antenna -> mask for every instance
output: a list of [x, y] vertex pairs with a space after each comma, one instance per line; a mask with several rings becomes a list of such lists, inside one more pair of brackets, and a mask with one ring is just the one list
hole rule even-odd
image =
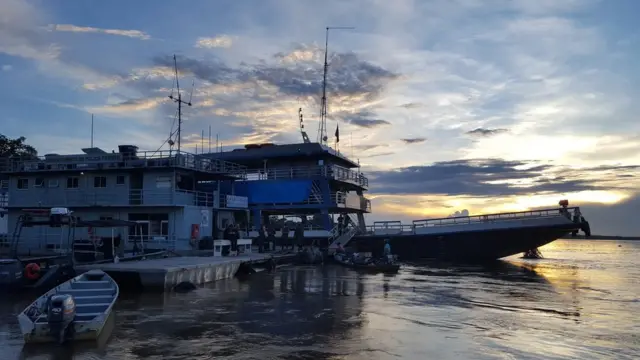
[[323, 88], [322, 91], [321, 107], [320, 122], [318, 130], [318, 142], [325, 145], [327, 144], [328, 137], [327, 136], [326, 120], [327, 112], [327, 105], [326, 88], [327, 82], [328, 60], [328, 50], [329, 30], [343, 30], [356, 29], [353, 27], [326, 27], [325, 51], [324, 56]]
[[193, 83], [191, 92], [188, 103], [182, 99], [181, 94], [179, 86], [179, 81], [177, 63], [176, 56], [175, 53], [173, 57], [174, 61], [174, 65], [175, 77], [177, 92], [177, 97], [173, 97], [173, 88], [171, 95], [168, 96], [170, 99], [178, 104], [178, 127], [176, 137], [177, 135], [177, 139], [178, 153], [181, 149], [181, 131], [182, 121], [181, 114], [182, 104], [186, 104], [188, 106], [192, 106], [191, 100], [193, 92], [193, 88], [195, 84], [195, 80]]
[[95, 147], [94, 146], [94, 116], [95, 115], [91, 114], [91, 148]]
[[302, 108], [299, 108], [299, 112], [298, 110], [299, 116], [300, 126], [300, 130], [303, 140], [304, 143], [310, 143], [310, 141], [306, 132], [304, 129], [303, 116], [302, 112]]

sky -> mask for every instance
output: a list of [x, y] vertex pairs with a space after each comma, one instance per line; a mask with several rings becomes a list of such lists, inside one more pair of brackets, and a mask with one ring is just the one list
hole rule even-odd
[[194, 153], [203, 131], [218, 136], [225, 150], [256, 142], [301, 143], [297, 110], [302, 107], [307, 132], [315, 142], [320, 108], [325, 26], [354, 27], [330, 32], [328, 86], [328, 133], [331, 146], [336, 125], [340, 125], [339, 151], [359, 161], [371, 184], [369, 192], [374, 211], [369, 220], [410, 220], [461, 214], [478, 214], [555, 207], [562, 198], [581, 207], [595, 234], [640, 235], [639, 171], [640, 167], [640, 76], [638, 54], [640, 31], [635, 15], [640, 12], [640, 2], [629, 0], [367, 0], [265, 0], [176, 2], [163, 0], [0, 0], [0, 133], [13, 137], [22, 136], [41, 153], [75, 153], [90, 145], [91, 113], [95, 118], [95, 145], [109, 151], [124, 142], [152, 151], [161, 147], [174, 127], [176, 107], [167, 96], [176, 92], [172, 66], [176, 54], [183, 99], [191, 98], [192, 106], [184, 109], [182, 145]]

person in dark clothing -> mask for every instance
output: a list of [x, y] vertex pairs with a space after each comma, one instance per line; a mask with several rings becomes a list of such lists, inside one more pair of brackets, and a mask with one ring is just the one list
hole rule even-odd
[[289, 228], [285, 225], [282, 229], [281, 240], [281, 245], [284, 250], [287, 245], [288, 245], [289, 232]]
[[239, 236], [238, 230], [237, 229], [235, 225], [230, 225], [228, 237], [228, 241], [229, 239], [231, 243], [231, 251], [237, 253], [238, 250], [237, 243]]
[[[296, 228], [294, 232], [294, 236], [295, 242], [298, 248], [298, 251], [301, 251], [304, 245], [304, 225], [301, 223], [296, 226]], [[293, 249], [293, 244], [292, 247]]]
[[275, 228], [271, 225], [268, 227], [267, 236], [267, 242], [271, 244], [273, 244], [272, 247], [273, 250], [275, 250], [276, 242], [276, 238], [275, 234], [276, 234]]
[[344, 219], [344, 218], [342, 214], [340, 214], [337, 221], [338, 221], [338, 225], [337, 223], [338, 229], [338, 234], [341, 235], [342, 235], [344, 226], [343, 227]]
[[259, 231], [257, 240], [258, 250], [259, 254], [264, 252], [264, 246], [267, 239], [267, 231], [266, 226], [263, 225], [260, 229]]

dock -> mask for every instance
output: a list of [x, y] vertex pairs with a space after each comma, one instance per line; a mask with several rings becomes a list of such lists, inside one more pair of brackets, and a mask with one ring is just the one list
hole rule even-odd
[[265, 265], [273, 260], [277, 263], [290, 262], [298, 255], [292, 253], [286, 254], [253, 254], [229, 257], [197, 256], [184, 256], [132, 261], [122, 261], [118, 263], [109, 263], [82, 265], [76, 266], [76, 272], [81, 273], [94, 269], [100, 269], [109, 274], [123, 289], [154, 290], [170, 290], [178, 284], [185, 282], [189, 282], [195, 285], [200, 285], [232, 277], [236, 275], [243, 265], [256, 266]]

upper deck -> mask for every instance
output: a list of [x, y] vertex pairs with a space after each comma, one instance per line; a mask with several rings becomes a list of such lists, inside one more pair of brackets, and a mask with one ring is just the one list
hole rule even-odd
[[83, 149], [84, 154], [61, 155], [53, 154], [33, 158], [13, 158], [5, 159], [3, 168], [5, 173], [10, 175], [61, 172], [124, 170], [161, 169], [181, 169], [207, 175], [211, 178], [228, 179], [246, 179], [246, 166], [219, 159], [212, 159], [202, 155], [196, 155], [191, 153], [168, 150], [158, 151], [137, 151], [137, 147], [131, 146], [120, 146], [120, 152], [107, 153], [100, 149], [96, 148]]
[[369, 184], [368, 178], [359, 171], [359, 165], [333, 149], [318, 143], [300, 143], [279, 145], [270, 144], [254, 145], [246, 145], [244, 149], [236, 149], [224, 152], [205, 154], [203, 156], [214, 159], [234, 162], [247, 167], [247, 180], [301, 179], [306, 178], [322, 177], [350, 184], [358, 188], [367, 189]]

